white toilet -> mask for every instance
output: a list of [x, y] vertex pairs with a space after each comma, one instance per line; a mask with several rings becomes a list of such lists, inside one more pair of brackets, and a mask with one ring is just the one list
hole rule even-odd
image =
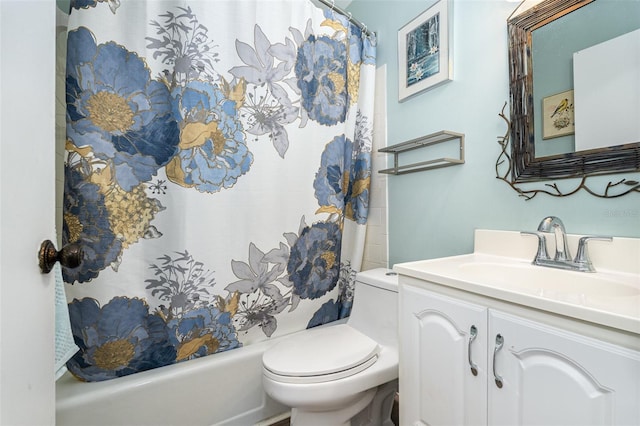
[[391, 426], [390, 413], [397, 388], [398, 368], [398, 291], [397, 276], [388, 269], [374, 269], [357, 274], [352, 312], [346, 323], [313, 328], [293, 335], [267, 350], [263, 356], [263, 382], [266, 393], [275, 400], [292, 408], [291, 421], [292, 426]]

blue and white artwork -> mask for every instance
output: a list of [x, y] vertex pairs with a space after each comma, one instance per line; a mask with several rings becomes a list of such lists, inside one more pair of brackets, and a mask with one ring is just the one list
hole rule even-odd
[[440, 49], [440, 14], [437, 13], [415, 29], [406, 34], [407, 79], [406, 84], [410, 86], [440, 72], [440, 57], [439, 53]]

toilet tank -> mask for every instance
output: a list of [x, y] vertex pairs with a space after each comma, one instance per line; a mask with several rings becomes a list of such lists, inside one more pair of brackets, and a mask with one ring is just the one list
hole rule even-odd
[[378, 268], [357, 273], [356, 279], [352, 311], [347, 323], [383, 345], [398, 347], [398, 276], [390, 270], [385, 268]]

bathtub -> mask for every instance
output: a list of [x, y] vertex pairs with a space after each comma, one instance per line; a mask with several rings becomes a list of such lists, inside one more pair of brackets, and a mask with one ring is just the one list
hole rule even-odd
[[207, 426], [211, 425], [240, 426], [259, 424], [266, 425], [288, 416], [288, 408], [272, 400], [264, 393], [262, 383], [262, 354], [268, 348], [278, 342], [278, 338], [209, 356], [102, 382], [86, 383], [78, 381], [67, 373], [56, 382], [56, 424], [60, 426], [130, 426], [151, 425]]

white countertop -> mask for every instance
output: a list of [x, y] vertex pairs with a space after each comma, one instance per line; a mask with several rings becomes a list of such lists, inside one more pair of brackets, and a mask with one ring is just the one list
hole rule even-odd
[[[521, 236], [519, 232], [478, 230], [475, 234], [475, 248], [472, 254], [396, 264], [393, 269], [399, 274], [477, 294], [633, 333], [640, 334], [640, 239], [614, 238], [613, 243], [599, 242], [591, 247], [593, 264], [598, 272], [592, 273], [570, 271], [531, 265], [537, 246], [536, 237]], [[574, 244], [580, 236], [570, 236], [569, 242]], [[556, 247], [549, 246], [549, 252], [552, 256]]]

